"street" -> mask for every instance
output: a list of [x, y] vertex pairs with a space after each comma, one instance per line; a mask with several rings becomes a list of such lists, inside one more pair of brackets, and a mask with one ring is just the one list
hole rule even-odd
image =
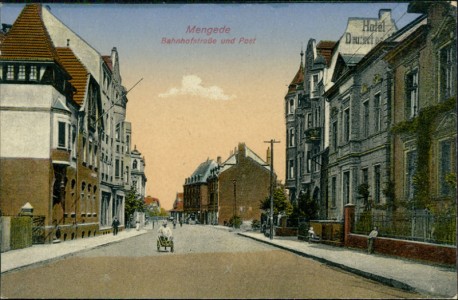
[[83, 252], [44, 264], [40, 264], [4, 274], [1, 279], [1, 298], [249, 298], [416, 298], [420, 295], [388, 287], [283, 250], [239, 236], [229, 231], [208, 226], [194, 225], [178, 225], [174, 232], [175, 252], [156, 249], [157, 225], [153, 231], [112, 244]]

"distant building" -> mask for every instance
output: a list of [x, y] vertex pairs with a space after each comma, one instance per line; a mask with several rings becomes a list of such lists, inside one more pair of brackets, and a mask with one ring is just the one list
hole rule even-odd
[[183, 198], [183, 193], [176, 193], [176, 196], [175, 200], [173, 204], [173, 208], [169, 211], [171, 217], [177, 220], [183, 220], [184, 218], [184, 214], [183, 203], [184, 205]]
[[144, 202], [147, 208], [150, 212], [154, 212], [155, 211], [160, 212], [161, 208], [160, 202], [159, 199], [151, 196], [148, 196], [144, 198]]
[[[147, 179], [145, 173], [145, 167], [146, 165], [144, 157], [142, 157], [140, 152], [137, 149], [136, 144], [130, 154], [131, 164], [130, 175], [128, 170], [126, 175], [131, 177], [130, 183], [135, 189], [137, 193], [141, 199], [145, 198], [146, 189], [146, 185]], [[126, 169], [129, 170], [129, 168]]]
[[190, 177], [186, 178], [185, 180], [183, 196], [183, 207], [184, 217], [187, 218], [197, 219], [200, 223], [204, 224], [208, 223], [208, 191], [207, 179], [212, 169], [218, 165], [214, 160], [207, 159], [206, 161], [200, 164]]
[[[225, 225], [235, 215], [241, 217], [242, 221], [260, 220], [261, 214], [260, 204], [270, 195], [270, 165], [263, 160], [243, 143], [239, 143], [238, 147], [235, 152], [224, 162], [215, 166], [211, 171], [208, 181], [208, 191], [209, 195], [211, 212], [208, 216], [212, 218], [206, 218], [206, 223]], [[272, 183], [276, 183], [276, 175], [274, 174]], [[214, 207], [218, 208], [216, 215], [214, 212]]]

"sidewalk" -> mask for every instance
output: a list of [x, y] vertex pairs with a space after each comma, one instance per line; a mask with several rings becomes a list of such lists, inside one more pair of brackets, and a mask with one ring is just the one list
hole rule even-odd
[[321, 262], [391, 286], [413, 291], [430, 296], [451, 298], [457, 296], [457, 274], [455, 269], [424, 264], [418, 262], [384, 256], [375, 254], [369, 255], [361, 251], [351, 250], [347, 248], [334, 247], [322, 244], [310, 243], [298, 240], [297, 237], [276, 237], [272, 240], [258, 232], [240, 232], [237, 234], [262, 242], [267, 243], [272, 245]]
[[7, 272], [37, 263], [44, 262], [63, 257], [83, 250], [95, 248], [104, 245], [117, 242], [132, 237], [146, 233], [148, 231], [145, 228], [137, 232], [135, 229], [129, 229], [121, 231], [115, 236], [110, 234], [87, 238], [74, 240], [53, 244], [34, 245], [31, 247], [1, 253], [1, 258], [0, 262], [1, 266], [1, 273]]

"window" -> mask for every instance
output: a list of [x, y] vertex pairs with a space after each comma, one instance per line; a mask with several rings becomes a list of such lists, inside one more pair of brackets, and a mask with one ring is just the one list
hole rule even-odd
[[343, 194], [344, 204], [346, 204], [350, 203], [350, 173], [351, 172], [347, 171], [343, 173]]
[[343, 127], [344, 133], [344, 142], [348, 142], [350, 137], [350, 110], [349, 108], [344, 111], [344, 121], [343, 119], [344, 125], [344, 129]]
[[26, 78], [26, 72], [25, 65], [20, 65], [19, 68], [18, 76], [18, 80], [25, 80]]
[[378, 165], [374, 167], [374, 198], [375, 204], [380, 204], [381, 188], [381, 169], [380, 165]]
[[407, 93], [406, 98], [406, 118], [410, 119], [416, 116], [418, 111], [418, 72], [416, 69], [415, 71], [414, 71], [407, 75], [406, 89]]
[[307, 115], [307, 128], [311, 128], [313, 126], [313, 122], [312, 115], [313, 114], [309, 113]]
[[311, 151], [307, 151], [307, 158], [306, 169], [307, 173], [310, 173], [311, 169]]
[[369, 135], [369, 101], [365, 101], [363, 104], [363, 137], [368, 137]]
[[134, 160], [133, 163], [133, 167], [132, 167], [135, 171], [138, 167], [138, 163], [137, 160]]
[[115, 177], [118, 178], [119, 178], [119, 170], [120, 172], [119, 168], [120, 166], [119, 162], [119, 159], [116, 159], [115, 162]]
[[83, 155], [83, 163], [86, 163], [87, 162], [86, 145], [87, 142], [85, 137], [83, 137], [83, 145], [82, 149]]
[[338, 124], [337, 120], [333, 122], [332, 127], [332, 143], [334, 151], [337, 151], [338, 132]]
[[37, 66], [31, 66], [30, 69], [29, 79], [35, 81], [38, 79]]
[[364, 168], [363, 170], [362, 168], [362, 183], [367, 184], [369, 183], [368, 176], [368, 168]]
[[449, 140], [444, 140], [439, 143], [439, 193], [442, 196], [446, 196], [451, 195], [452, 190], [450, 185], [447, 181], [447, 176], [453, 172], [455, 172], [455, 163], [456, 151], [454, 146], [455, 144], [452, 139], [447, 139]]
[[295, 136], [294, 132], [294, 128], [290, 128], [289, 131], [289, 145], [290, 147], [294, 147], [295, 143], [294, 140]]
[[288, 113], [291, 114], [295, 113], [294, 112], [294, 99], [290, 99], [289, 102], [289, 109]]
[[298, 157], [298, 172], [299, 177], [302, 176], [302, 155], [304, 154], [300, 153]]
[[406, 181], [405, 188], [405, 193], [407, 200], [410, 200], [414, 198], [415, 192], [414, 181], [413, 179], [416, 171], [417, 163], [417, 152], [418, 151], [415, 150], [407, 152], [406, 157], [406, 176], [405, 183]]
[[318, 81], [318, 74], [314, 74], [313, 77], [313, 90], [314, 92], [317, 91]]
[[61, 148], [65, 148], [66, 146], [66, 124], [63, 122], [58, 122], [58, 147]]
[[7, 70], [6, 79], [9, 80], [14, 80], [14, 67], [13, 65], [9, 65], [7, 66]]
[[293, 179], [294, 177], [294, 162], [295, 161], [291, 160], [289, 162], [289, 169], [288, 176], [289, 174], [289, 179]]
[[379, 93], [374, 96], [374, 118], [375, 132], [379, 132], [381, 129], [381, 116], [380, 97], [380, 93]]
[[336, 207], [336, 191], [337, 179], [336, 177], [332, 177], [331, 182], [331, 205], [332, 207]]
[[454, 69], [456, 63], [453, 62], [454, 56], [453, 49], [455, 48], [451, 46], [447, 46], [440, 50], [440, 80], [439, 78], [440, 86], [440, 100], [446, 100], [454, 95], [454, 82], [453, 77], [455, 72]]

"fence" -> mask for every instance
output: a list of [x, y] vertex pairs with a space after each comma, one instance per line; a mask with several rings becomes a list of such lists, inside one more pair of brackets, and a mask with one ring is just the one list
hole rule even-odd
[[352, 233], [363, 234], [368, 234], [374, 226], [378, 226], [379, 236], [401, 239], [418, 241], [439, 244], [456, 245], [456, 214], [444, 214], [435, 216], [426, 210], [415, 210], [409, 212], [389, 214], [391, 213], [373, 213], [370, 211], [363, 212], [355, 215], [355, 225], [352, 229]]

